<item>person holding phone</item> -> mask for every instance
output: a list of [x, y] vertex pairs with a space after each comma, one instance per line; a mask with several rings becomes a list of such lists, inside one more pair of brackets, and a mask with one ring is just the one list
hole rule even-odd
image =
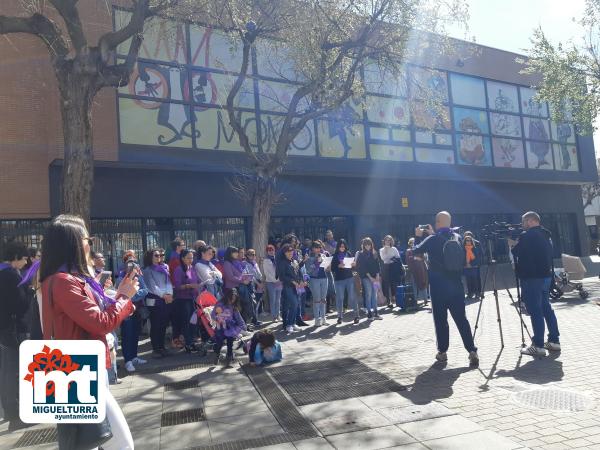
[[[131, 300], [137, 293], [139, 285], [136, 273], [130, 273], [121, 281], [114, 298], [107, 297], [102, 288], [93, 277], [87, 264], [90, 253], [90, 238], [84, 221], [79, 216], [65, 215], [58, 215], [46, 229], [42, 243], [43, 256], [40, 267], [40, 280], [42, 284], [42, 314], [44, 339], [71, 340], [99, 340], [106, 346], [106, 368], [110, 367], [111, 363], [106, 335], [111, 332], [136, 310]], [[107, 389], [106, 408], [106, 416], [111, 428], [113, 437], [101, 446], [105, 449], [134, 449], [132, 436], [122, 411], [111, 393]], [[58, 425], [58, 449], [65, 448], [65, 443], [71, 439], [69, 430]], [[106, 379], [98, 381], [108, 384]]]
[[150, 311], [150, 338], [153, 351], [154, 358], [162, 358], [170, 355], [165, 346], [165, 336], [170, 314], [170, 307], [173, 301], [173, 289], [170, 278], [170, 274], [168, 266], [164, 262], [164, 250], [156, 248], [147, 251], [144, 257], [144, 265], [143, 276], [148, 289], [148, 294], [146, 298], [146, 304]]
[[194, 339], [193, 326], [190, 322], [190, 318], [194, 312], [194, 302], [199, 293], [200, 283], [197, 273], [193, 265], [195, 253], [192, 249], [184, 249], [180, 255], [180, 264], [175, 269], [173, 275], [175, 299], [174, 302], [176, 312], [176, 316], [184, 336], [185, 344], [184, 348], [187, 354], [197, 350], [194, 344]]

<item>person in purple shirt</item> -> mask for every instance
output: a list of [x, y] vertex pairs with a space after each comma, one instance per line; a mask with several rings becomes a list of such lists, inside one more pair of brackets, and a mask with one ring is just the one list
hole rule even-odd
[[189, 322], [194, 310], [194, 302], [199, 293], [200, 283], [198, 276], [193, 266], [194, 256], [194, 251], [190, 249], [184, 249], [180, 255], [180, 264], [175, 269], [173, 273], [174, 299], [174, 303], [176, 311], [176, 316], [184, 335], [186, 352], [190, 353], [196, 349], [193, 340], [193, 325]]
[[240, 299], [236, 288], [227, 290], [222, 300], [216, 304], [211, 314], [212, 317], [215, 322], [215, 341], [214, 348], [216, 363], [218, 361], [223, 344], [227, 340], [227, 351], [226, 358], [229, 363], [233, 358], [233, 342], [241, 333], [247, 329], [246, 325], [238, 309]]
[[228, 247], [225, 254], [225, 261], [223, 267], [224, 289], [224, 294], [227, 294], [227, 291], [234, 289], [238, 290], [242, 311], [242, 315], [246, 321], [251, 321], [256, 326], [260, 325], [257, 319], [254, 307], [254, 301], [252, 297], [251, 283], [254, 277], [247, 268], [245, 261], [240, 259], [240, 249], [233, 247]]

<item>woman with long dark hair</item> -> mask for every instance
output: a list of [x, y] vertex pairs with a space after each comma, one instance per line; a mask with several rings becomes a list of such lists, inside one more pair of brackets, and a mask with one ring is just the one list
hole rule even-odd
[[361, 251], [357, 252], [356, 257], [356, 269], [361, 279], [365, 300], [365, 305], [369, 320], [376, 319], [381, 319], [378, 313], [377, 304], [377, 297], [378, 285], [380, 285], [380, 265], [378, 252], [374, 248], [373, 242], [371, 238], [367, 237], [361, 241]]
[[394, 276], [392, 272], [392, 267], [393, 263], [401, 258], [398, 250], [395, 246], [395, 241], [391, 235], [386, 235], [383, 240], [383, 245], [379, 250], [379, 255], [381, 259], [382, 265], [381, 264], [382, 291], [387, 301], [388, 306], [393, 305], [395, 294]]
[[282, 312], [284, 329], [289, 333], [301, 330], [296, 324], [299, 297], [298, 293], [304, 286], [297, 262], [293, 259], [294, 249], [291, 244], [284, 244], [281, 249], [282, 258], [278, 260], [277, 273], [283, 285], [283, 290], [285, 299]]
[[223, 269], [224, 283], [224, 295], [228, 290], [237, 289], [240, 299], [242, 310], [242, 316], [247, 323], [250, 322], [255, 326], [260, 324], [257, 319], [253, 305], [252, 292], [251, 284], [254, 277], [247, 268], [245, 260], [240, 258], [241, 250], [245, 253], [245, 249], [239, 249], [235, 247], [228, 247], [225, 253]]
[[358, 301], [355, 292], [352, 268], [345, 265], [344, 260], [350, 257], [348, 250], [348, 245], [344, 239], [340, 239], [337, 243], [335, 252], [332, 256], [331, 269], [335, 282], [336, 298], [336, 307], [338, 315], [337, 325], [342, 324], [343, 314], [344, 293], [348, 295], [348, 305], [353, 308], [355, 317], [354, 320], [355, 325], [359, 323], [359, 312]]
[[194, 302], [199, 293], [200, 281], [193, 265], [195, 252], [190, 249], [184, 249], [180, 254], [180, 263], [175, 269], [173, 273], [173, 279], [175, 299], [174, 303], [176, 311], [176, 316], [183, 333], [185, 341], [185, 350], [188, 354], [195, 350], [193, 327], [190, 321], [191, 317], [194, 312]]
[[[122, 321], [131, 315], [135, 309], [130, 299], [137, 294], [138, 284], [134, 273], [127, 276], [121, 283], [114, 298], [107, 297], [104, 293], [103, 288], [96, 282], [88, 265], [90, 253], [89, 236], [85, 223], [80, 217], [68, 215], [60, 215], [52, 221], [45, 233], [42, 243], [42, 259], [40, 269], [40, 280], [42, 284], [42, 314], [44, 339], [71, 340], [98, 340], [104, 343], [106, 350], [106, 368], [110, 367], [110, 354], [107, 346], [106, 335], [118, 327]], [[129, 428], [121, 410], [113, 396], [107, 391], [106, 411], [113, 437], [101, 446], [105, 449], [133, 449], [133, 442]], [[73, 437], [64, 433], [65, 427], [58, 427], [58, 437], [59, 449]]]

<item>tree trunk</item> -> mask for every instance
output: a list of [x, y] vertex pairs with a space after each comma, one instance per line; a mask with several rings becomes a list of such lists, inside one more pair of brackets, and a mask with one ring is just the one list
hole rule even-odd
[[274, 179], [267, 180], [257, 177], [252, 202], [253, 210], [252, 233], [252, 245], [259, 257], [264, 257], [266, 252], [266, 247], [268, 243], [268, 234], [272, 211], [276, 199], [275, 190]]
[[64, 163], [62, 179], [62, 203], [61, 208], [62, 212], [81, 216], [89, 225], [94, 172], [93, 171], [92, 128], [91, 119], [91, 102], [94, 95], [94, 90], [89, 81], [83, 76], [70, 76], [67, 82], [61, 84], [61, 112], [63, 123], [64, 149]]

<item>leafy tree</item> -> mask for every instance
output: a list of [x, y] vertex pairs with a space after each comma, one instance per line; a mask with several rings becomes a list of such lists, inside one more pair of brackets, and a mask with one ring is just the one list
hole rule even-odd
[[[407, 83], [401, 74], [407, 60], [420, 56], [427, 61], [450, 50], [450, 41], [443, 36], [446, 24], [466, 20], [467, 10], [462, 0], [436, 1], [418, 0], [306, 0], [285, 2], [269, 0], [216, 0], [208, 3], [210, 21], [228, 32], [234, 45], [241, 53], [241, 64], [224, 105], [231, 125], [238, 137], [249, 163], [232, 182], [232, 186], [253, 208], [252, 244], [260, 253], [266, 247], [272, 208], [282, 198], [277, 189], [277, 181], [285, 167], [291, 145], [309, 122], [319, 118], [350, 123], [354, 121], [352, 104], [364, 104], [365, 80], [361, 75], [364, 71], [376, 71], [383, 83], [387, 77], [396, 79], [398, 83]], [[271, 151], [256, 150], [244, 126], [242, 116], [236, 109], [246, 83], [250, 78], [252, 47], [262, 54], [261, 61], [268, 63], [278, 76], [288, 81], [291, 91], [287, 97], [271, 99], [279, 104], [284, 112], [275, 125], [275, 145]], [[413, 91], [428, 108], [440, 109], [441, 101], [439, 92], [412, 79]]]
[[[166, 12], [178, 4], [180, 0], [131, 0], [122, 4], [131, 8], [130, 20], [122, 28], [104, 34], [93, 44], [89, 42], [81, 18], [78, 0], [22, 0], [23, 15], [13, 17], [0, 15], [0, 34], [24, 33], [38, 37], [47, 49], [58, 84], [60, 96], [60, 107], [63, 125], [64, 147], [64, 163], [62, 181], [62, 211], [78, 214], [89, 221], [91, 196], [93, 184], [92, 121], [91, 115], [92, 103], [97, 92], [106, 87], [115, 87], [127, 85], [142, 42], [142, 35], [146, 21], [157, 14]], [[116, 47], [130, 39], [127, 57], [124, 62], [116, 62], [114, 56]], [[105, 5], [104, 1], [96, 0]]]

